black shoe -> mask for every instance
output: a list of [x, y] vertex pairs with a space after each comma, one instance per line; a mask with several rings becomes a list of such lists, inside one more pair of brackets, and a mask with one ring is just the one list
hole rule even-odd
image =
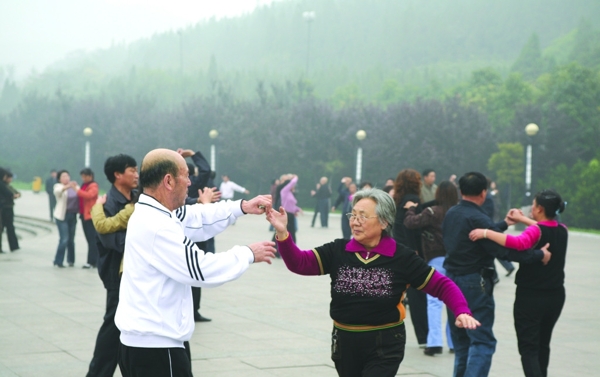
[[58, 264], [54, 263], [54, 266], [60, 268], [64, 268], [66, 267], [62, 264]]
[[197, 322], [208, 322], [212, 321], [212, 319], [205, 317], [204, 317], [199, 313], [195, 312], [197, 313], [194, 313], [194, 321]]
[[74, 267], [74, 263], [69, 263], [68, 266], [70, 267]]
[[428, 347], [423, 350], [424, 354], [429, 356], [433, 356], [436, 354], [442, 354], [443, 352], [443, 348], [441, 347]]
[[506, 275], [506, 277], [508, 277], [513, 273], [515, 269], [514, 268], [510, 270], [509, 270]]
[[14, 252], [19, 250], [21, 248], [18, 247], [14, 249], [11, 249], [11, 252]]
[[84, 269], [89, 269], [93, 267], [91, 264], [86, 264], [81, 267]]
[[455, 352], [454, 349], [450, 348], [452, 349], [449, 349], [449, 353], [452, 354], [456, 353]]

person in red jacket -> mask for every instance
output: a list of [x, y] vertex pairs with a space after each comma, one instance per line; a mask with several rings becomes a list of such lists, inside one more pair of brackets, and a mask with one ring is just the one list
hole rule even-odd
[[94, 180], [94, 172], [89, 168], [83, 168], [80, 173], [82, 180], [82, 184], [80, 188], [77, 192], [79, 199], [79, 211], [83, 229], [88, 245], [87, 263], [82, 267], [86, 269], [95, 268], [97, 264], [98, 254], [96, 243], [96, 231], [92, 222], [91, 214], [90, 212], [98, 197], [98, 185]]

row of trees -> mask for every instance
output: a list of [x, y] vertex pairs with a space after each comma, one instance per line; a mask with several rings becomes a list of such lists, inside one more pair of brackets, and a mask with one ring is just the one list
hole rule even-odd
[[[575, 226], [600, 227], [597, 217], [581, 217], [578, 213], [585, 203], [598, 195], [593, 188], [599, 184], [593, 168], [597, 165], [597, 146], [600, 139], [600, 71], [569, 63], [541, 76], [534, 82], [526, 82], [517, 74], [503, 79], [490, 70], [475, 71], [471, 80], [452, 95], [441, 99], [421, 99], [410, 102], [397, 102], [383, 106], [352, 99], [341, 105], [314, 97], [311, 84], [303, 80], [278, 86], [258, 83], [254, 100], [240, 99], [231, 86], [216, 82], [212, 95], [192, 98], [177, 108], [166, 109], [156, 105], [156, 100], [144, 98], [126, 101], [110, 101], [104, 98], [76, 98], [59, 93], [53, 96], [28, 95], [11, 114], [0, 117], [0, 165], [9, 166], [23, 178], [41, 175], [54, 166], [79, 171], [83, 163], [84, 127], [92, 127], [92, 167], [99, 173], [106, 157], [118, 153], [128, 153], [140, 160], [148, 150], [159, 147], [175, 148], [182, 147], [208, 151], [211, 143], [207, 133], [213, 129], [219, 130], [217, 173], [227, 173], [256, 192], [267, 192], [271, 180], [285, 172], [297, 172], [301, 178], [299, 195], [302, 203], [310, 203], [308, 193], [320, 175], [330, 176], [334, 183], [341, 176], [354, 175], [357, 141], [354, 134], [361, 128], [368, 133], [362, 144], [364, 155], [364, 179], [380, 184], [403, 168], [435, 168], [441, 178], [471, 170], [483, 171], [504, 185], [500, 189], [511, 196], [512, 206], [523, 204], [523, 144], [534, 143], [534, 189], [549, 186], [564, 191]], [[540, 125], [540, 133], [528, 140], [522, 128], [531, 122]], [[573, 185], [570, 189], [560, 184], [564, 181]]]
[[303, 187], [306, 193], [322, 174], [335, 178], [354, 174], [357, 142], [355, 135], [360, 128], [366, 130], [368, 137], [361, 143], [365, 153], [363, 177], [379, 183], [406, 167], [421, 169], [434, 165], [442, 176], [473, 169], [484, 170], [488, 152], [494, 148], [494, 141], [484, 115], [475, 108], [462, 106], [458, 99], [428, 100], [399, 104], [386, 108], [359, 104], [337, 110], [327, 102], [311, 97], [288, 103], [270, 94], [262, 101], [241, 101], [233, 99], [230, 92], [224, 91], [217, 96], [196, 98], [187, 102], [178, 110], [158, 110], [151, 101], [142, 101], [112, 104], [99, 100], [77, 100], [61, 96], [52, 99], [30, 95], [10, 116], [0, 118], [1, 146], [4, 163], [9, 165], [23, 177], [38, 175], [52, 167], [65, 167], [78, 172], [83, 162], [84, 126], [95, 130], [91, 138], [93, 167], [100, 172], [104, 158], [117, 153], [128, 153], [140, 160], [147, 151], [157, 147], [198, 149], [207, 152], [210, 147], [209, 130], [219, 130], [217, 142], [219, 173], [228, 173], [238, 181], [257, 190], [266, 191], [272, 179], [286, 172], [297, 172], [303, 179]]

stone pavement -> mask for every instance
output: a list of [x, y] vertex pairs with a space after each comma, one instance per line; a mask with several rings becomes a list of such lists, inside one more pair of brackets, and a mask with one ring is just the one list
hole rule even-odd
[[[235, 377], [332, 377], [337, 375], [329, 357], [331, 322], [328, 314], [329, 294], [329, 277], [301, 277], [288, 272], [281, 260], [275, 260], [272, 265], [262, 264], [253, 265], [239, 280], [214, 289], [203, 289], [201, 314], [213, 319], [212, 323], [198, 323], [191, 343], [193, 370], [196, 376]], [[105, 291], [95, 270], [82, 270], [87, 251], [82, 229], [78, 226], [76, 237], [76, 264], [74, 268], [57, 269], [51, 266], [58, 239], [55, 225], [46, 221], [18, 218], [21, 251], [0, 255], [0, 377], [85, 376], [104, 311]], [[591, 376], [600, 373], [600, 324], [596, 314], [600, 311], [600, 297], [594, 293], [600, 285], [597, 259], [599, 236], [571, 234], [567, 264], [567, 303], [554, 332], [550, 369], [550, 376]], [[498, 342], [490, 377], [522, 376], [512, 318], [512, 306], [514, 295], [513, 277], [505, 278], [500, 267], [501, 281], [496, 287], [496, 323], [494, 328]], [[425, 356], [417, 346], [411, 323], [408, 317], [406, 356], [398, 372], [398, 376], [452, 376], [453, 356], [447, 352], [433, 357]], [[271, 239], [267, 223], [261, 216], [245, 216], [216, 239], [217, 250], [224, 250], [233, 245]], [[330, 229], [310, 228], [311, 213], [299, 218], [298, 244], [303, 248], [317, 246], [341, 236], [339, 215], [330, 217]], [[46, 193], [25, 192], [14, 208], [17, 215], [46, 220], [48, 216]]]

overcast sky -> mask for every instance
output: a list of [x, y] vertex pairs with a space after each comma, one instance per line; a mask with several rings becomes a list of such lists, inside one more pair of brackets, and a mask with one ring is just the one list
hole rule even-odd
[[0, 67], [14, 66], [17, 78], [23, 78], [29, 74], [33, 68], [40, 71], [53, 62], [76, 50], [90, 50], [109, 47], [112, 43], [129, 42], [163, 31], [181, 28], [214, 16], [218, 18], [235, 16], [252, 11], [256, 6], [269, 4], [274, 0], [0, 0]]

